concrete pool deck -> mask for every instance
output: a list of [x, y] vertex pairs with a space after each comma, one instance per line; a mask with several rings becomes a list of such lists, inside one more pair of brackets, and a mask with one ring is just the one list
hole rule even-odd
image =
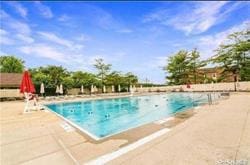
[[76, 129], [66, 130], [60, 125], [66, 123], [54, 114], [46, 111], [40, 111], [22, 115], [24, 104], [22, 101], [6, 102], [1, 102], [1, 113], [0, 117], [1, 127], [1, 137], [0, 141], [1, 153], [1, 164], [82, 164], [95, 159], [101, 156], [115, 151], [157, 131], [166, 128], [171, 128], [171, 131], [111, 161], [107, 164], [215, 164], [219, 161], [241, 160], [250, 162], [250, 93], [233, 93], [229, 99], [223, 100], [213, 106], [205, 105], [196, 110], [186, 112], [185, 115], [191, 118], [187, 120], [183, 119], [183, 115], [177, 115], [175, 119], [161, 124], [149, 124], [108, 138], [97, 142], [91, 139]]

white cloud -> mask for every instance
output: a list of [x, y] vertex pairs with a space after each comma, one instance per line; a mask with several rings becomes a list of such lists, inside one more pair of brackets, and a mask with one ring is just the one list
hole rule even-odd
[[105, 29], [111, 29], [115, 27], [116, 25], [117, 27], [115, 20], [114, 20], [112, 15], [109, 13], [101, 9], [97, 9], [95, 10], [96, 14], [100, 15], [97, 17], [96, 18], [96, 23], [101, 27]]
[[5, 36], [1, 36], [0, 43], [0, 45], [12, 45], [16, 42], [15, 41]]
[[[9, 45], [13, 45], [20, 42], [21, 41], [25, 43], [33, 43], [34, 41], [35, 40], [31, 37], [32, 31], [29, 25], [29, 24], [26, 23], [22, 21], [15, 19], [3, 11], [4, 17], [2, 19], [5, 23], [6, 27], [8, 27], [8, 31], [2, 29], [0, 32], [1, 33], [1, 43], [4, 44]], [[3, 34], [6, 36], [2, 36]]]
[[153, 63], [153, 67], [155, 67], [159, 68], [165, 66], [167, 62], [168, 57], [164, 56], [157, 56], [159, 57], [155, 57], [156, 62]]
[[0, 35], [7, 35], [8, 33], [6, 30], [2, 29], [0, 29]]
[[16, 30], [16, 32], [27, 35], [30, 35], [31, 34], [31, 30], [28, 24], [20, 21], [14, 20], [16, 19], [11, 19], [10, 21], [9, 19], [8, 25], [9, 27], [15, 30]]
[[27, 14], [27, 9], [20, 4], [21, 3], [15, 2], [9, 2], [8, 4], [12, 6], [16, 11], [18, 13], [24, 18], [26, 18]]
[[24, 34], [28, 35], [31, 34], [31, 29], [29, 25], [23, 21], [20, 21], [12, 17], [3, 10], [0, 10], [0, 15], [3, 22], [4, 20], [4, 24], [9, 27], [9, 28], [14, 30], [18, 33]]
[[204, 58], [205, 59], [210, 57], [215, 54], [214, 51], [216, 49], [220, 46], [218, 45], [225, 43], [227, 40], [227, 36], [232, 33], [240, 31], [245, 30], [250, 27], [250, 20], [248, 21], [244, 21], [242, 24], [236, 25], [224, 31], [211, 35], [206, 35], [199, 38], [197, 42], [198, 44], [198, 48], [201, 52], [202, 58]]
[[[171, 9], [161, 9], [148, 15], [144, 18], [143, 22], [150, 22], [155, 21], [167, 26], [173, 26], [173, 27], [186, 33], [186, 35], [193, 34], [198, 34], [206, 31], [213, 26], [219, 23], [224, 21], [228, 15], [228, 14], [234, 10], [242, 4], [242, 2], [238, 2], [232, 3], [225, 1], [212, 1], [208, 2], [204, 1], [205, 2], [199, 2], [191, 3], [194, 5], [190, 5], [185, 8], [179, 10], [177, 14], [175, 11], [175, 14], [170, 14]], [[227, 5], [226, 9], [223, 7]]]
[[50, 8], [47, 6], [38, 1], [34, 2], [35, 4], [35, 5], [39, 11], [41, 15], [45, 18], [52, 18], [53, 16], [53, 14]]
[[62, 46], [64, 46], [68, 48], [68, 49], [75, 50], [80, 50], [85, 47], [84, 46], [83, 44], [79, 44], [69, 40], [63, 38], [58, 36], [53, 33], [49, 32], [36, 32], [39, 34], [45, 39], [49, 41], [53, 42]]
[[8, 32], [2, 29], [0, 29], [0, 44], [3, 45], [13, 45], [15, 43], [14, 40], [12, 40], [8, 35], [10, 34]]
[[17, 34], [16, 37], [21, 40], [27, 43], [33, 43], [34, 41], [35, 40], [31, 37], [26, 35], [21, 34]]
[[70, 17], [68, 15], [64, 14], [57, 19], [62, 22], [69, 21], [70, 19]]
[[67, 60], [65, 58], [66, 55], [65, 54], [50, 46], [46, 44], [32, 44], [34, 45], [24, 46], [19, 48], [19, 50], [23, 53], [30, 55], [32, 55], [46, 58], [61, 62], [66, 62]]
[[4, 10], [0, 9], [0, 18], [2, 19], [10, 17], [9, 16]]
[[60, 37], [59, 37], [53, 33], [49, 32], [36, 32], [39, 34], [45, 39], [56, 43], [60, 45], [62, 45], [68, 47], [72, 47], [72, 45], [71, 41], [64, 39]]
[[17, 47], [20, 52], [30, 56], [36, 56], [38, 57], [48, 59], [53, 61], [51, 62], [58, 62], [62, 64], [66, 67], [69, 67], [74, 70], [84, 69], [85, 70], [90, 70], [90, 68], [89, 57], [84, 57], [81, 53], [64, 48], [58, 47], [57, 47], [54, 45], [50, 45], [47, 43], [35, 43], [25, 46]]
[[[193, 49], [193, 48], [197, 48], [200, 53], [202, 61], [209, 58], [216, 54], [215, 53], [214, 51], [218, 48], [220, 44], [227, 42], [227, 36], [235, 32], [238, 32], [243, 30], [250, 29], [250, 19], [249, 21], [245, 21], [242, 23], [238, 25], [236, 25], [226, 30], [210, 35], [205, 35], [193, 38], [187, 40], [182, 43], [173, 43], [173, 47], [174, 46], [180, 47], [177, 49], [181, 49], [181, 48], [185, 49], [189, 51]], [[145, 64], [146, 67], [149, 68], [153, 69], [160, 68], [166, 65], [169, 53], [168, 55], [155, 57], [151, 60], [154, 62]]]

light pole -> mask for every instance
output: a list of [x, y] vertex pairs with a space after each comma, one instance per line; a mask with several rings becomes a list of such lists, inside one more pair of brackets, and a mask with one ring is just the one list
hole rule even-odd
[[236, 93], [237, 89], [236, 85], [237, 79], [237, 77], [236, 73], [233, 73], [234, 81], [234, 90]]

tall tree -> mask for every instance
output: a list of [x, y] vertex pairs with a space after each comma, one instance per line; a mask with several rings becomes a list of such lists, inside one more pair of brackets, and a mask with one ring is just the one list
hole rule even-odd
[[166, 66], [162, 69], [165, 70], [167, 73], [168, 74], [166, 78], [169, 80], [169, 84], [180, 85], [180, 84], [184, 84], [188, 82], [188, 67], [187, 69], [188, 62], [187, 60], [188, 56], [188, 52], [184, 50], [182, 50], [173, 55], [174, 56], [169, 57], [167, 66]]
[[218, 63], [223, 69], [223, 73], [222, 75], [224, 76], [232, 74], [234, 77], [234, 81], [237, 81], [237, 75], [239, 75], [241, 80], [243, 81], [250, 80], [250, 32], [249, 30], [245, 30], [243, 31], [234, 33], [229, 35], [227, 39], [228, 39], [226, 43], [219, 46], [220, 47], [216, 50], [217, 52], [216, 57], [212, 59], [214, 63]]
[[199, 70], [200, 68], [206, 65], [204, 62], [200, 61], [200, 53], [196, 50], [198, 49], [194, 49], [188, 54], [187, 63], [188, 63], [187, 66], [189, 72], [189, 76], [188, 76], [190, 80], [190, 82], [197, 84], [195, 83], [197, 83], [199, 79], [204, 78], [200, 75]]
[[0, 56], [0, 72], [3, 73], [22, 73], [24, 69], [24, 61], [14, 56]]
[[110, 64], [105, 64], [103, 59], [99, 58], [101, 59], [97, 59], [95, 60], [96, 62], [94, 65], [94, 66], [98, 71], [97, 76], [100, 78], [102, 86], [104, 84], [104, 80], [108, 73], [110, 72], [111, 68], [112, 65]]

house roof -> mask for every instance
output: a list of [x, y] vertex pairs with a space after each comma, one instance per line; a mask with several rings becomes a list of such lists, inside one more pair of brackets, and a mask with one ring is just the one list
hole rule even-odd
[[22, 79], [22, 73], [0, 73], [0, 87], [19, 87]]

